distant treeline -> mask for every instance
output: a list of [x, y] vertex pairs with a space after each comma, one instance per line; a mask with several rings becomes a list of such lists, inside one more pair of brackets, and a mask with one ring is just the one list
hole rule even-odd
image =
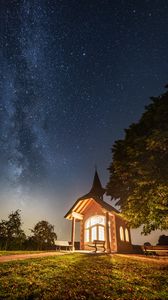
[[16, 210], [16, 211], [9, 214], [8, 219], [9, 220], [1, 220], [0, 225], [0, 250], [50, 250], [55, 249], [54, 242], [57, 238], [57, 236], [55, 232], [54, 231], [54, 226], [52, 225], [48, 222], [43, 220], [38, 222], [31, 231], [31, 236], [26, 236], [22, 228], [21, 212], [20, 210]]

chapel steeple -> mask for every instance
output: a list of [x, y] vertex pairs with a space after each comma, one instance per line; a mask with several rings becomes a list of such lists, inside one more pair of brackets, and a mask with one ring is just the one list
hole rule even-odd
[[105, 190], [102, 186], [98, 175], [97, 169], [96, 168], [94, 177], [92, 187], [89, 193], [90, 194], [99, 198], [102, 200], [103, 200], [103, 196], [105, 192]]

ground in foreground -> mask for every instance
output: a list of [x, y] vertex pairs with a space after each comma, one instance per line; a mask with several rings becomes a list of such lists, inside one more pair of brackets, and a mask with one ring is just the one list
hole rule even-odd
[[127, 258], [115, 256], [78, 254], [71, 254], [67, 255], [50, 257], [20, 261], [16, 261], [0, 264], [0, 299], [86, 299], [116, 299], [120, 300], [133, 299], [150, 300], [159, 299], [168, 299], [168, 269], [166, 265], [150, 262], [146, 262], [138, 261]]

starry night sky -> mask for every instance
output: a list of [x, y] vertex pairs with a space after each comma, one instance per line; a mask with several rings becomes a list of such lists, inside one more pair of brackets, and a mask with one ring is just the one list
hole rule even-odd
[[[111, 161], [111, 148], [114, 141], [124, 137], [124, 130], [133, 122], [138, 121], [146, 105], [150, 102], [149, 96], [156, 96], [164, 92], [164, 87], [168, 82], [168, 0], [134, 0], [26, 0], [0, 0], [0, 9], [1, 31], [0, 70], [0, 121], [0, 218], [6, 218], [10, 211], [21, 208], [25, 229], [32, 228], [37, 221], [45, 219], [54, 224], [59, 239], [69, 239], [71, 223], [62, 218], [76, 199], [89, 191], [91, 186], [96, 163], [103, 186], [107, 183], [109, 175], [107, 169]], [[134, 232], [133, 237], [135, 242], [139, 241]], [[151, 240], [157, 241], [156, 236], [152, 235]]]

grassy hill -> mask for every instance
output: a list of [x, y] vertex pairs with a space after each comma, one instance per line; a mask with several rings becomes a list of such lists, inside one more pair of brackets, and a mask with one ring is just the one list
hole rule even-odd
[[158, 299], [168, 299], [168, 268], [166, 265], [149, 261], [139, 261], [129, 258], [117, 256], [98, 255], [76, 254], [77, 253], [60, 256], [49, 257], [20, 261], [16, 261], [0, 264], [0, 299], [87, 299], [116, 299], [120, 300], [133, 299]]

